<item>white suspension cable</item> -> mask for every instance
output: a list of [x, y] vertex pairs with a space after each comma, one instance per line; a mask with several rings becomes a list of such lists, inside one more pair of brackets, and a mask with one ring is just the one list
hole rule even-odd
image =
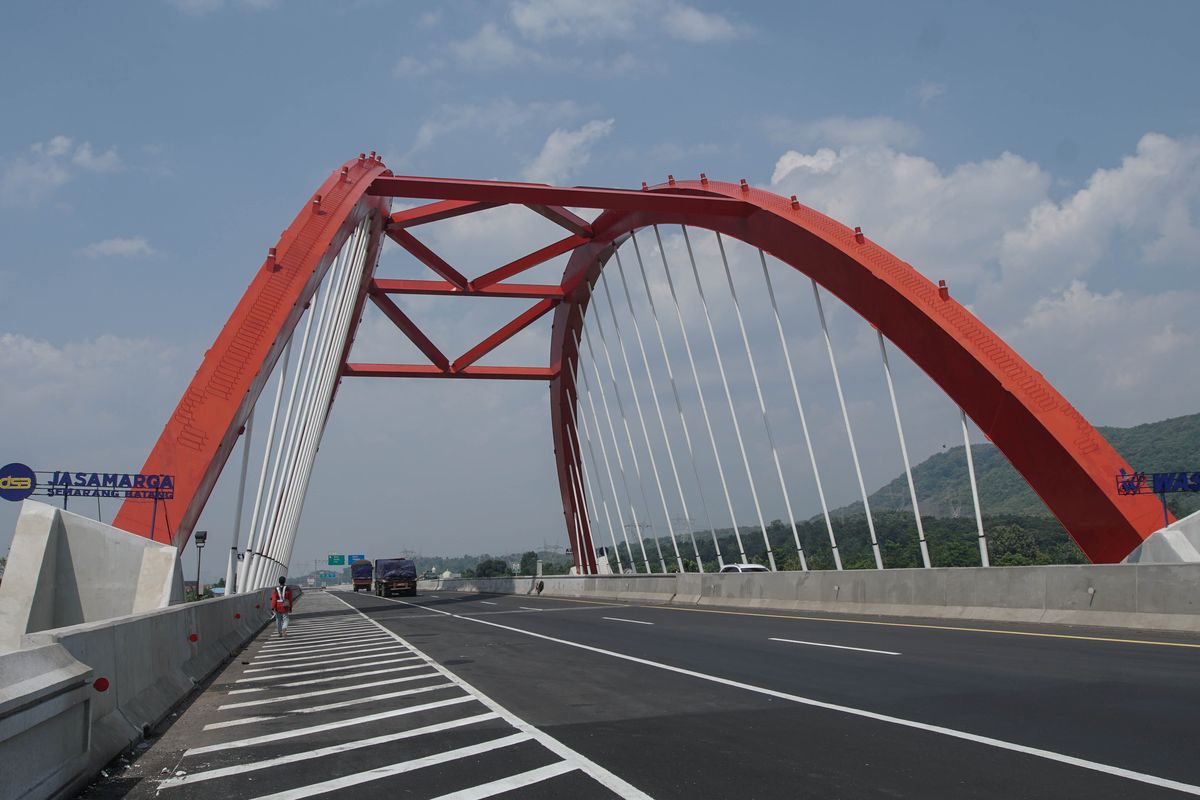
[[[293, 418], [297, 411], [297, 396], [301, 386], [307, 384], [310, 367], [309, 346], [319, 339], [333, 291], [330, 283], [318, 288], [314, 296], [315, 305], [310, 306], [297, 362], [297, 367], [289, 393], [282, 424], [280, 440], [276, 448], [272, 470], [262, 515], [258, 521], [262, 543], [250, 578], [252, 588], [261, 588], [271, 570], [269, 563], [273, 556], [274, 543], [277, 533], [277, 523], [279, 496], [292, 453]], [[340, 255], [327, 273], [327, 277], [334, 272], [341, 260]], [[313, 319], [317, 320], [315, 333], [313, 329]]]
[[[618, 273], [629, 312], [649, 387], [672, 473], [687, 526], [687, 532], [691, 542], [699, 572], [704, 572], [703, 563], [692, 528], [687, 502], [677, 467], [673, 450], [657, 394], [657, 390], [629, 289], [618, 249], [614, 253]], [[634, 242], [635, 252], [637, 249], [636, 238]], [[668, 375], [672, 374], [668, 364]], [[664, 499], [664, 511], [667, 505]], [[640, 262], [640, 253], [637, 254]], [[607, 294], [607, 285], [604, 286]]]
[[981, 565], [985, 567], [990, 566], [990, 562], [986, 538], [982, 519], [981, 508], [977, 486], [967, 418], [965, 412], [960, 407], [960, 414], [968, 471], [977, 526], [979, 548], [981, 557]]
[[573, 464], [568, 464], [568, 470], [573, 498], [577, 512], [573, 515], [574, 529], [573, 537], [575, 541], [575, 552], [579, 560], [578, 574], [589, 574], [588, 567], [584, 554], [584, 537], [582, 525], [578, 511], [581, 506], [577, 482], [578, 476]]
[[[589, 530], [593, 532], [593, 546], [594, 544], [594, 532], [599, 525], [600, 517], [599, 512], [596, 508], [595, 497], [592, 493], [593, 489], [584, 457], [583, 450], [578, 434], [578, 424], [574, 407], [571, 408], [572, 425], [568, 426], [569, 439], [568, 443], [578, 455], [577, 467], [578, 491], [583, 504], [583, 510], [589, 521]], [[615, 552], [617, 548], [610, 518], [608, 526]], [[594, 452], [592, 458], [594, 464]]]
[[815, 302], [833, 374], [835, 386], [848, 438], [850, 448], [866, 516], [872, 549], [877, 569], [883, 569], [883, 565], [861, 469], [841, 385], [839, 373], [817, 284], [811, 280]]
[[926, 569], [931, 567], [930, 557], [922, 522], [904, 435], [884, 338], [881, 332], [876, 329], [886, 381], [894, 416], [907, 481], [918, 535], [919, 544], [923, 565]]
[[[609, 531], [617, 561], [618, 572], [623, 572], [623, 566], [620, 560], [620, 550], [615, 538], [615, 534], [607, 499], [603, 491], [603, 484], [600, 480], [598, 466], [595, 455], [595, 450], [591, 438], [586, 418], [579, 416], [577, 410], [574, 406], [571, 410], [573, 419], [576, 423], [573, 427], [575, 432], [575, 446], [581, 450], [581, 444], [578, 438], [578, 430], [579, 422], [582, 421], [590, 459], [593, 465], [593, 469], [597, 474], [596, 482], [600, 490], [600, 496], [607, 526]], [[588, 493], [592, 498], [592, 504], [594, 509], [596, 495], [592, 494], [593, 487], [585, 464], [583, 472], [588, 489]], [[577, 405], [581, 396], [577, 386], [574, 382], [574, 372], [570, 371]]]
[[764, 541], [771, 571], [777, 571], [775, 559], [768, 537], [755, 482], [753, 476], [731, 393], [706, 299], [686, 226], [681, 226], [691, 266], [715, 356], [718, 371], [733, 423], [735, 433], [751, 493], [752, 499]]
[[[613, 361], [608, 347], [601, 316], [597, 313], [595, 317], [597, 330], [602, 344], [616, 401], [626, 434], [637, 483], [643, 499], [643, 505], [646, 511], [648, 522], [650, 518], [650, 505], [645, 490], [645, 485], [641, 471], [639, 461], [621, 395], [620, 386], [615, 371]], [[625, 365], [630, 377], [630, 386], [644, 434], [646, 430], [635, 388], [632, 383], [632, 375], [626, 355]], [[655, 536], [654, 541], [660, 562], [661, 572], [666, 573], [667, 569], [661, 548], [659, 537]], [[664, 499], [663, 505], [668, 527], [671, 532], [671, 540], [674, 546], [675, 542], [673, 531]], [[608, 296], [609, 308], [615, 325], [616, 318], [606, 284], [604, 284], [605, 292]], [[678, 558], [678, 548], [675, 544], [675, 552], [680, 570], [682, 572], [682, 560]], [[647, 433], [646, 438], [647, 448], [653, 458]], [[622, 353], [624, 356], [624, 348], [622, 343]], [[658, 480], [657, 471], [654, 478]], [[659, 487], [661, 495], [661, 481]]]
[[[736, 318], [743, 342], [762, 417], [764, 427], [783, 495], [789, 523], [792, 530], [802, 572], [808, 570], [807, 559], [800, 539], [790, 498], [770, 424], [762, 390], [749, 340], [723, 242], [720, 233], [715, 233], [726, 278], [734, 305]], [[767, 532], [764, 527], [764, 540]]]
[[[598, 412], [593, 398], [587, 372], [577, 360], [576, 373], [583, 379], [586, 396], [592, 414], [593, 424], [597, 432], [596, 439], [600, 445], [602, 457], [609, 482], [614, 507], [617, 513], [619, 524], [621, 528], [631, 570], [636, 573], [634, 555], [629, 540], [620, 498], [617, 492], [605, 441], [601, 429]], [[579, 337], [574, 334], [576, 352], [582, 356]], [[585, 435], [589, 431], [585, 425]], [[588, 439], [590, 445], [591, 439], [589, 434]], [[647, 563], [647, 573], [649, 568]]]
[[291, 490], [292, 497], [278, 559], [284, 571], [289, 564], [309, 483], [327, 420], [329, 407], [337, 381], [341, 358], [347, 341], [365, 264], [369, 239], [369, 220], [363, 220], [350, 240], [344, 273], [344, 281], [336, 303], [334, 320], [320, 357], [316, 388], [312, 394], [306, 416], [306, 438], [300, 442], [304, 450], [298, 478]]
[[617, 435], [607, 400], [607, 396], [586, 325], [586, 319], [580, 324], [588, 350], [589, 359], [594, 371], [598, 388], [612, 440], [615, 455], [629, 507], [635, 534], [643, 557], [643, 564], [648, 575], [652, 573], [647, 556], [641, 531], [641, 524], [638, 518], [633, 495], [630, 489]]
[[231, 559], [227, 567], [225, 589], [227, 595], [236, 593], [235, 573], [236, 567], [236, 555], [240, 546], [240, 532], [244, 507], [245, 487], [252, 441], [253, 424], [255, 407], [251, 406], [244, 428], [242, 444], [242, 460], [234, 519]]
[[[736, 542], [741, 564], [746, 562], [746, 556], [719, 452], [703, 392], [702, 385], [687, 335], [686, 328], [662, 242], [659, 228], [655, 224], [654, 231], [664, 269], [686, 352], [693, 376], [703, 417], [716, 463], [718, 474]], [[719, 546], [717, 558], [721, 559]], [[717, 539], [713, 530], [714, 541]], [[649, 287], [647, 283], [647, 291], [649, 295]], [[676, 396], [677, 404], [680, 399]]]
[[814, 476], [817, 491], [837, 571], [843, 569], [842, 563], [832, 524], [827, 501], [824, 492], [804, 409], [801, 400], [789, 348], [783, 327], [771, 279], [768, 271], [764, 252], [759, 248], [760, 260], [779, 336], [796, 405], [799, 415], [804, 439]]

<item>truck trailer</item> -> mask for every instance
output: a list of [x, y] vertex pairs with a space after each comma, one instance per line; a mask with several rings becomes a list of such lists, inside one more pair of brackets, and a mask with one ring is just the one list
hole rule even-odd
[[377, 559], [374, 563], [374, 577], [375, 595], [387, 597], [393, 594], [406, 594], [410, 596], [417, 596], [417, 576], [415, 563], [409, 559], [399, 558], [392, 559]]
[[356, 560], [351, 565], [351, 572], [353, 589], [356, 593], [361, 590], [370, 591], [372, 590], [374, 572], [372, 563], [367, 560]]

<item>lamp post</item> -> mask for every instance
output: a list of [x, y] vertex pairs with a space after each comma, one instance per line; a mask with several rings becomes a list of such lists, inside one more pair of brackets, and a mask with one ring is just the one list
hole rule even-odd
[[201, 599], [200, 569], [203, 546], [205, 546], [207, 537], [207, 531], [199, 530], [194, 532], [194, 538], [197, 550], [197, 567], [196, 598], [197, 601]]

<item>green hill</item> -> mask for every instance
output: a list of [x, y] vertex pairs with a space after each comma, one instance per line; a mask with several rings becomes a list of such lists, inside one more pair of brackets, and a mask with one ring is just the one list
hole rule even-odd
[[[1127, 428], [1099, 427], [1099, 431], [1129, 463], [1134, 469], [1150, 472], [1196, 468], [1200, 463], [1200, 413]], [[964, 449], [960, 445], [934, 455], [915, 467], [912, 471], [922, 515], [945, 517], [974, 516]], [[982, 510], [986, 514], [1008, 514], [1026, 516], [1050, 516], [1049, 510], [998, 450], [990, 444], [972, 445]], [[868, 497], [873, 511], [911, 509], [906, 479], [902, 474]], [[1170, 507], [1178, 515], [1200, 510], [1200, 495], [1180, 494], [1169, 499]], [[860, 501], [838, 510], [838, 514], [863, 513]]]

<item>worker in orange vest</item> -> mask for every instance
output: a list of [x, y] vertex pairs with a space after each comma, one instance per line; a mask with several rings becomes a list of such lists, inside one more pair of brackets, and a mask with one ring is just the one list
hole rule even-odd
[[271, 602], [271, 607], [275, 614], [278, 636], [285, 638], [293, 603], [293, 595], [291, 590], [286, 584], [286, 576], [280, 576], [278, 582], [278, 586], [272, 591]]

